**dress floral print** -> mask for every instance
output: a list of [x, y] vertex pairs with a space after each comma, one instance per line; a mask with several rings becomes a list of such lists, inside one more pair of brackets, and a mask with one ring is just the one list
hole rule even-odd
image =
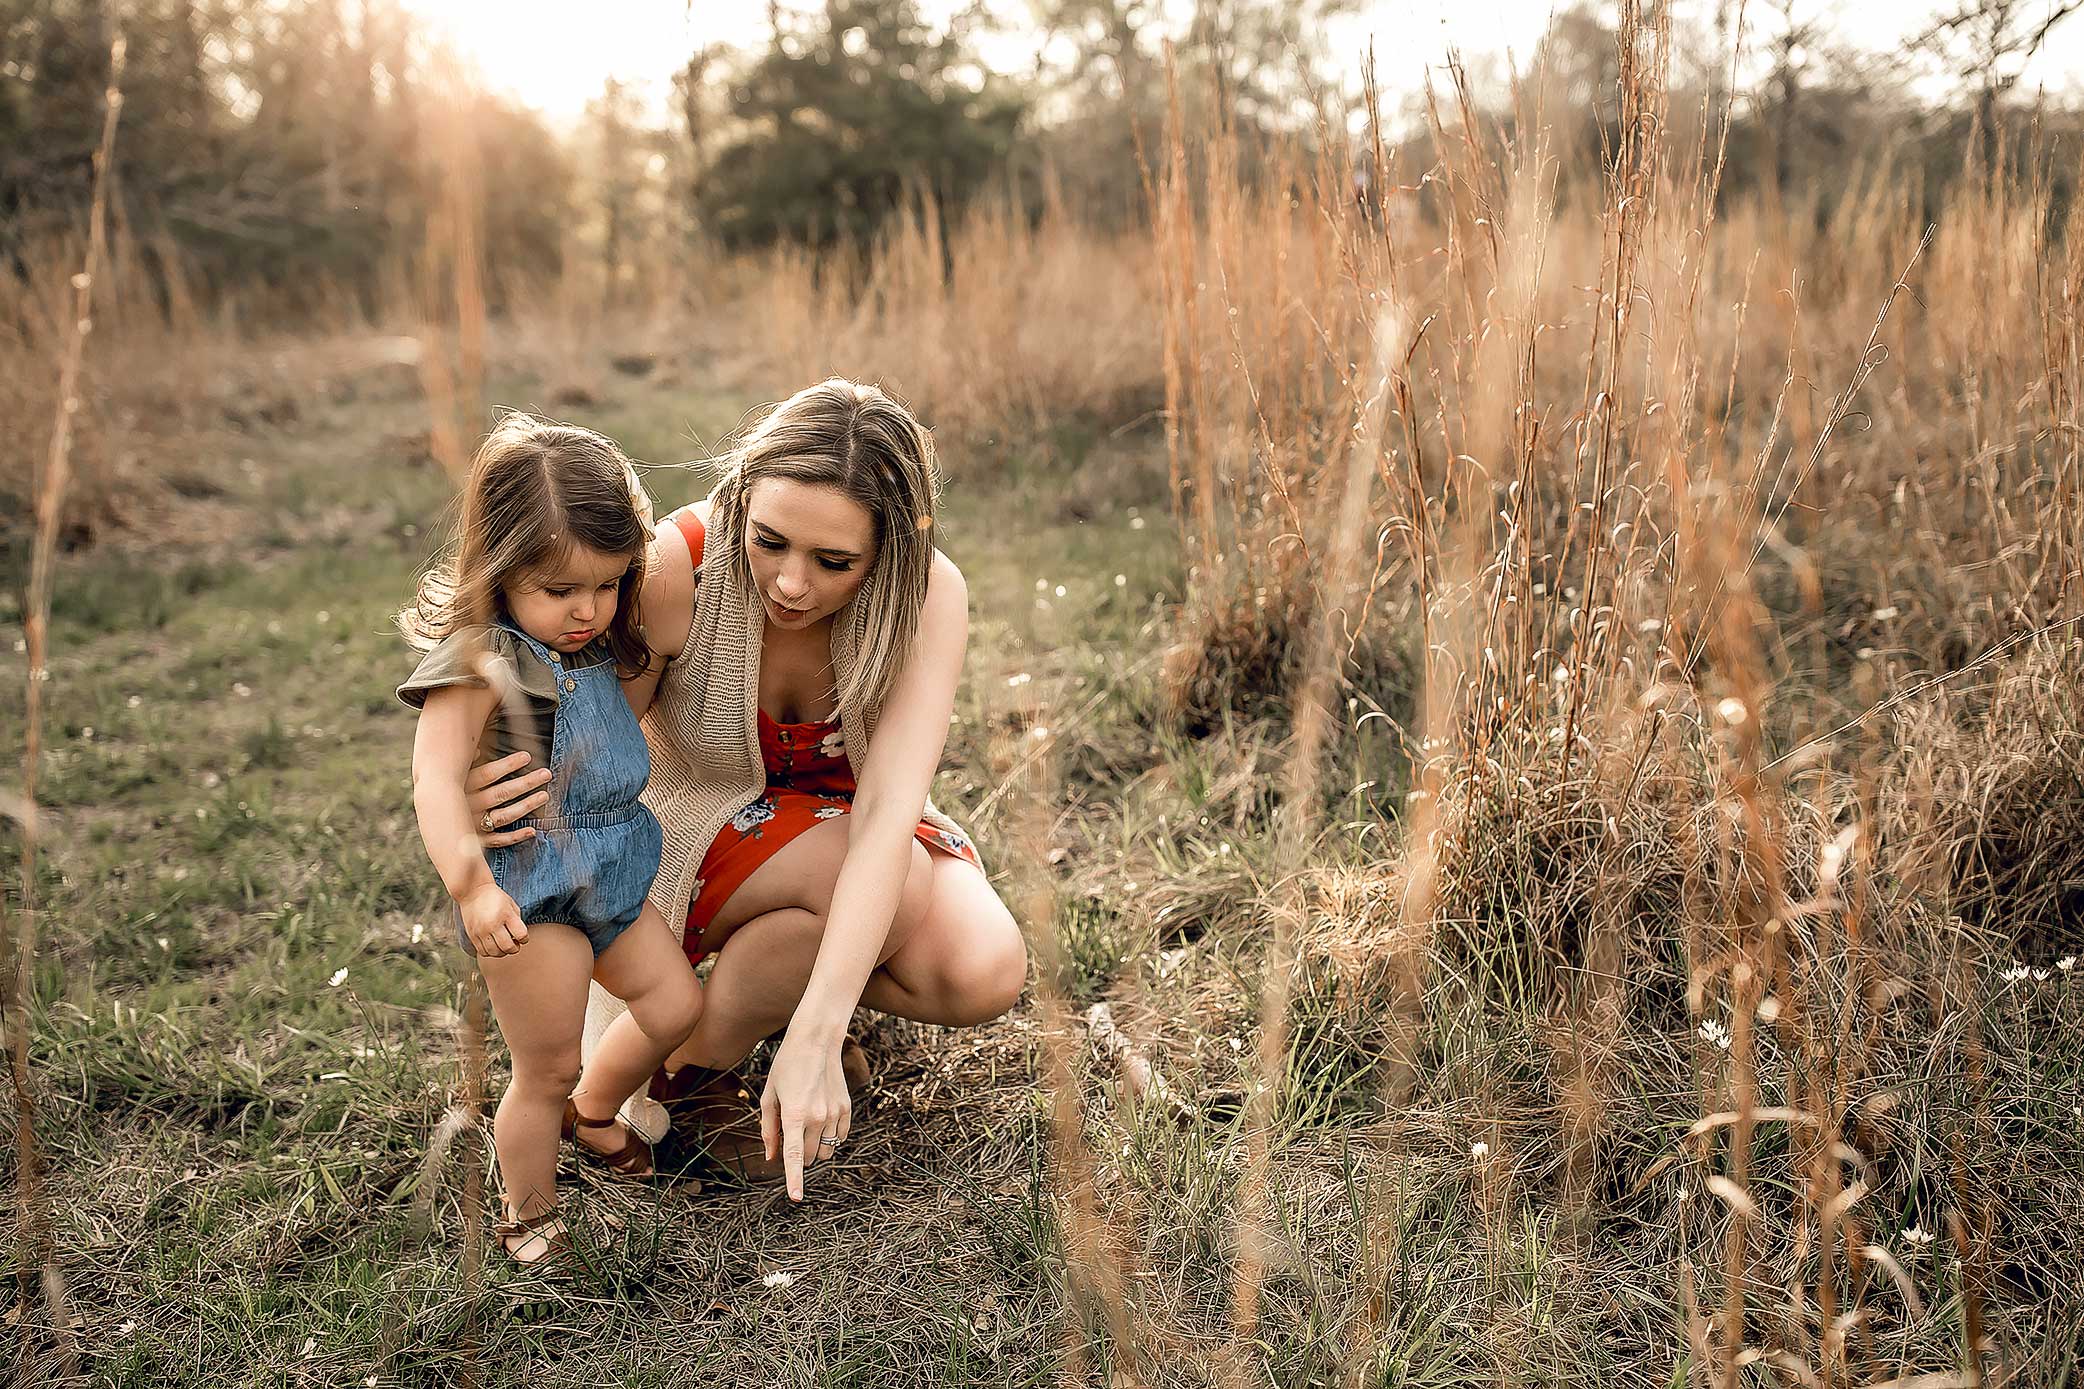
[[[850, 812], [856, 785], [838, 718], [806, 724], [778, 724], [763, 711], [757, 716], [758, 734], [767, 782], [766, 790], [720, 830], [703, 860], [689, 911], [685, 942], [690, 959], [702, 959], [701, 933], [712, 917], [767, 859], [814, 824], [843, 816]], [[914, 835], [931, 852], [959, 858], [981, 867], [981, 860], [970, 839], [921, 820]]]
[[772, 798], [764, 794], [734, 816], [729, 827], [742, 835], [749, 834], [755, 838], [764, 837], [760, 827], [776, 818], [777, 810]]

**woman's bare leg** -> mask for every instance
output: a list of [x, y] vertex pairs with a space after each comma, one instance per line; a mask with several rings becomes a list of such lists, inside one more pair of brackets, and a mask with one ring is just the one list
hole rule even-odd
[[[710, 978], [702, 1020], [666, 1065], [736, 1066], [758, 1041], [787, 1024], [807, 984], [822, 937], [831, 891], [848, 844], [845, 821], [834, 819], [807, 830], [768, 860], [724, 906], [706, 934], [723, 942]], [[1018, 1000], [1027, 958], [1018, 928], [980, 870], [964, 861], [930, 853], [914, 840], [914, 862], [882, 953], [882, 967], [872, 974], [861, 999], [866, 1006], [915, 1020], [948, 1025], [970, 1025], [1004, 1013]]]

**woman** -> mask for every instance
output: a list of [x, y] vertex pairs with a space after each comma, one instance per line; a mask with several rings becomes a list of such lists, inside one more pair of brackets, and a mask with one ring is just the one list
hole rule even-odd
[[[713, 1124], [738, 1086], [731, 1072], [763, 1038], [785, 1028], [760, 1101], [761, 1149], [800, 1201], [804, 1166], [833, 1155], [851, 1128], [851, 1102], [840, 1054], [856, 1003], [921, 1022], [970, 1026], [1010, 1010], [1024, 985], [1026, 953], [1019, 931], [961, 831], [931, 806], [927, 791], [943, 750], [967, 641], [967, 598], [961, 572], [935, 548], [937, 475], [930, 436], [903, 407], [876, 388], [833, 379], [793, 395], [747, 436], [712, 495], [658, 526], [641, 600], [647, 635], [663, 667], [629, 690], [651, 747], [653, 774], [645, 799], [665, 826], [665, 848], [651, 900], [670, 922], [685, 922], [689, 958], [715, 957], [701, 1022], [652, 1086], [659, 1099], [688, 1098]], [[535, 809], [539, 773], [491, 784], [471, 802], [489, 832]], [[588, 1069], [642, 1043], [633, 1023], [597, 991]], [[486, 843], [512, 842], [512, 831], [486, 834]]]

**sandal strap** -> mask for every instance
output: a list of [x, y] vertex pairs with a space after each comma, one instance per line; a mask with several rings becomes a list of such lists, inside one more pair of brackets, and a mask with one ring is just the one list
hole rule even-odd
[[562, 1129], [563, 1137], [576, 1139], [576, 1130], [582, 1128], [595, 1130], [618, 1127], [624, 1131], [623, 1144], [612, 1152], [604, 1152], [586, 1144], [579, 1144], [585, 1156], [627, 1176], [649, 1176], [647, 1169], [655, 1169], [651, 1145], [616, 1116], [596, 1120], [587, 1118], [577, 1111], [575, 1102], [567, 1099]]
[[553, 1206], [535, 1216], [524, 1219], [510, 1219], [494, 1225], [494, 1232], [498, 1237], [507, 1238], [522, 1235], [538, 1235], [542, 1226], [561, 1218], [562, 1213], [559, 1207]]

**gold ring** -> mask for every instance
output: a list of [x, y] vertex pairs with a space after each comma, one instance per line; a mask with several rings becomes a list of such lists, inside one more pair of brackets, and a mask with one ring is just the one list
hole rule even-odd
[[493, 813], [489, 809], [481, 818], [481, 824], [484, 830], [489, 832], [495, 829]]

